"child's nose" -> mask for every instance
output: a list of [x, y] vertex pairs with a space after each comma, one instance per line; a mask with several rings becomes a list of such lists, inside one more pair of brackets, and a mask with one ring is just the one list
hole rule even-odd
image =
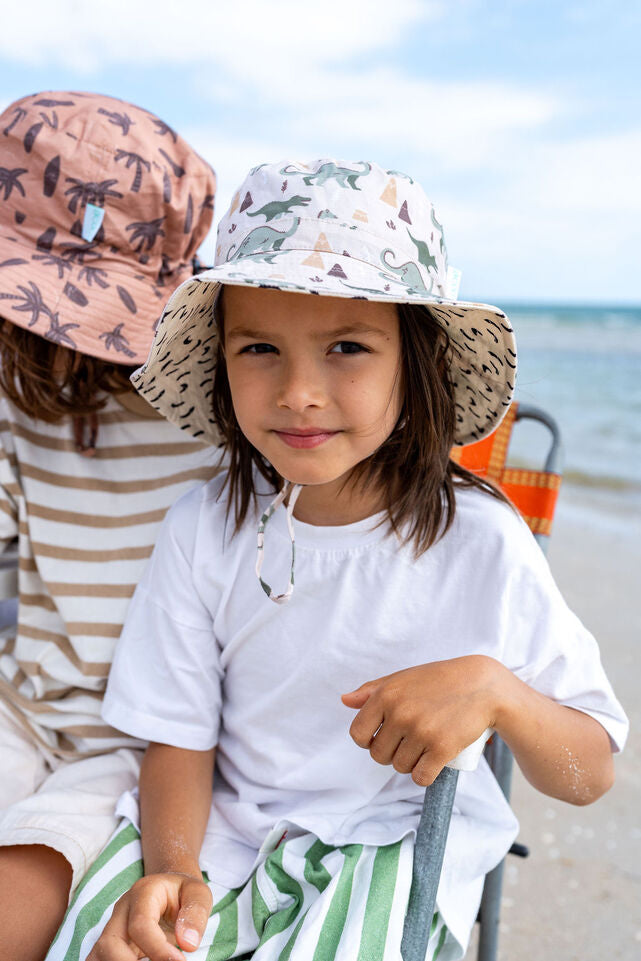
[[301, 360], [287, 362], [284, 368], [280, 385], [278, 401], [279, 406], [295, 411], [301, 411], [310, 407], [323, 407], [325, 402], [325, 391], [320, 374], [315, 364]]

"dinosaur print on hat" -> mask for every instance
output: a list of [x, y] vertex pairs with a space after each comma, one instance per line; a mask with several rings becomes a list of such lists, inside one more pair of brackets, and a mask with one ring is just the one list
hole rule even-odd
[[[480, 439], [497, 426], [512, 398], [516, 365], [514, 337], [506, 316], [494, 306], [446, 300], [447, 256], [442, 227], [421, 187], [405, 174], [385, 170], [371, 162], [352, 163], [326, 158], [304, 163], [286, 161], [254, 167], [236, 193], [230, 209], [219, 223], [216, 266], [178, 288], [164, 310], [148, 362], [131, 378], [136, 388], [165, 416], [195, 436], [217, 444], [218, 437], [209, 399], [202, 393], [203, 369], [214, 365], [217, 335], [212, 309], [221, 283], [263, 287], [302, 293], [421, 305], [428, 308], [449, 336], [456, 410], [456, 441], [461, 444]], [[185, 352], [186, 337], [199, 348]]]

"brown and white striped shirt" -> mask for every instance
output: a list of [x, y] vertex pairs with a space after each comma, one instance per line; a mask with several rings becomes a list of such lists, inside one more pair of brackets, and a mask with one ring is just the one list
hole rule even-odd
[[221, 452], [201, 444], [156, 414], [142, 398], [129, 393], [110, 398], [98, 415], [98, 433], [95, 457], [84, 457], [76, 451], [71, 418], [52, 425], [26, 416], [4, 397], [0, 398], [0, 552], [18, 541], [18, 569], [0, 571], [0, 599], [18, 595], [18, 624], [5, 627], [0, 634], [0, 697], [46, 751], [65, 759], [107, 751], [132, 743], [132, 739], [106, 726], [100, 716], [101, 701], [114, 649], [131, 596], [154, 545], [157, 530], [169, 506], [187, 490], [215, 475]]

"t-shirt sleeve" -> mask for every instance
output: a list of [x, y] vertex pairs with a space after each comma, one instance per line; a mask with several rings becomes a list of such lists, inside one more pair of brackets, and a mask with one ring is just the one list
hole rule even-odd
[[600, 722], [609, 734], [614, 752], [622, 749], [628, 733], [628, 721], [604, 671], [597, 642], [565, 602], [553, 578], [546, 560], [524, 525], [512, 549], [512, 558], [505, 595], [504, 618], [503, 622], [505, 663], [525, 683], [558, 702], [588, 714]]
[[153, 554], [132, 599], [114, 659], [102, 708], [103, 718], [114, 727], [139, 738], [192, 750], [207, 750], [217, 744], [222, 702], [220, 652], [214, 633], [212, 615], [218, 599], [210, 596], [205, 603], [194, 584], [193, 565], [202, 492], [197, 488], [177, 502], [168, 513], [160, 529]]

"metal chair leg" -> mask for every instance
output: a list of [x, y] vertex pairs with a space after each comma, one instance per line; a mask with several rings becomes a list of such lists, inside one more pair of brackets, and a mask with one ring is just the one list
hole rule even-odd
[[[485, 878], [480, 911], [481, 922], [479, 934], [477, 961], [496, 961], [497, 956], [501, 897], [504, 863], [503, 859]], [[487, 759], [507, 800], [509, 800], [513, 762], [512, 754], [506, 745], [496, 733], [486, 749]]]
[[402, 961], [424, 961], [426, 953], [449, 826], [458, 776], [458, 771], [445, 767], [434, 782], [426, 789], [422, 812], [416, 839], [412, 882], [401, 947]]

